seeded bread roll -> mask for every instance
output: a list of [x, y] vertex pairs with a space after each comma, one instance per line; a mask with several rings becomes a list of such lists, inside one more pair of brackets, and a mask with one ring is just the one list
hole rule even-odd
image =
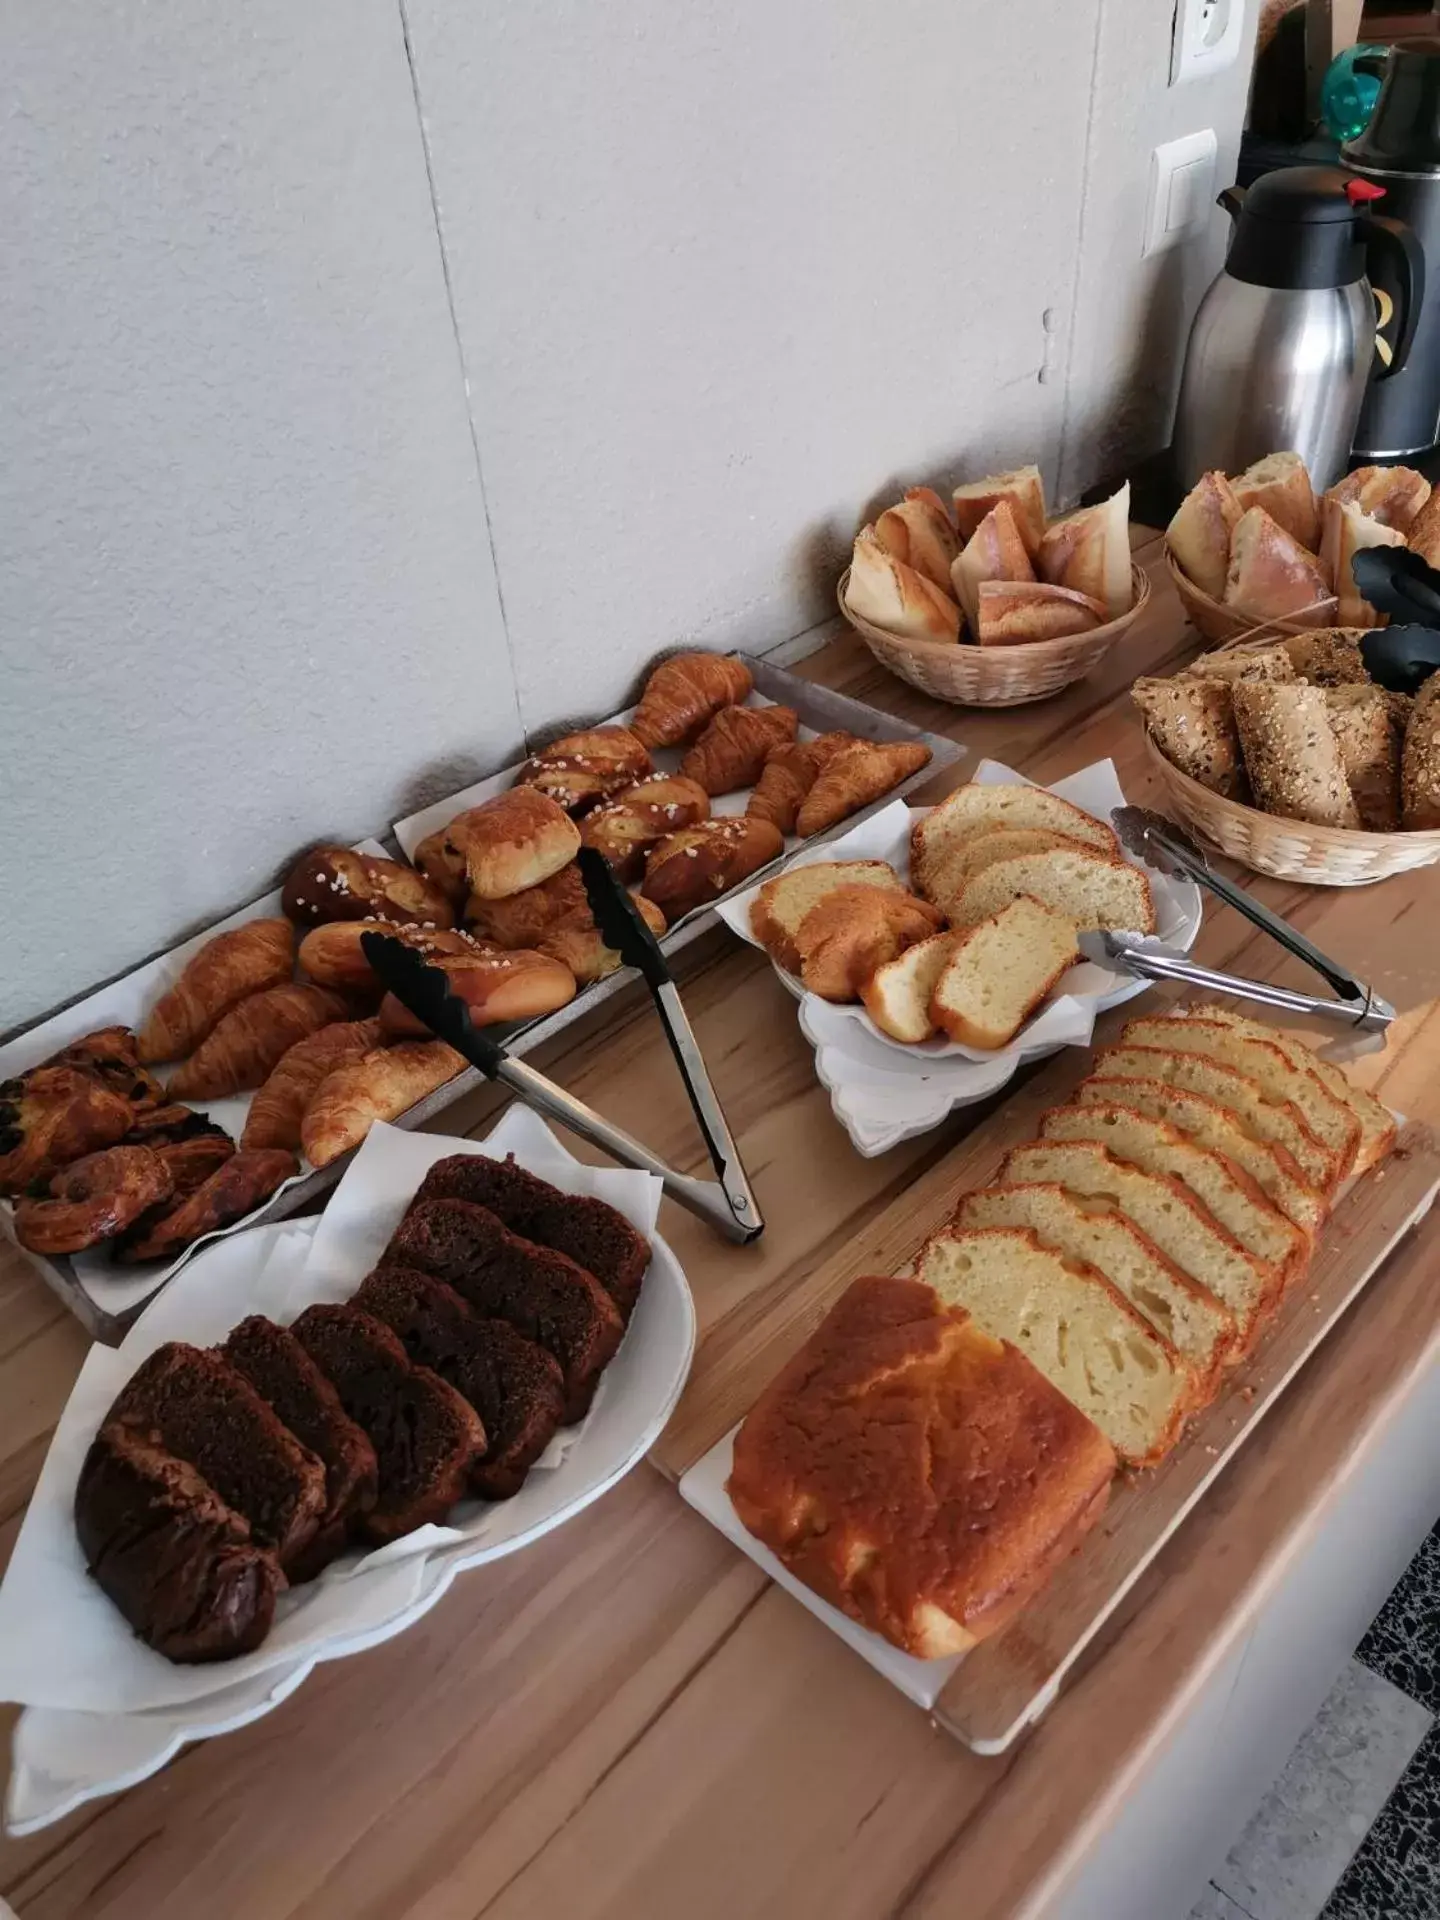
[[1248, 788], [1234, 716], [1230, 683], [1215, 677], [1181, 677], [1172, 679], [1140, 678], [1133, 684], [1132, 698], [1145, 716], [1150, 735], [1169, 762], [1207, 788], [1230, 799], [1243, 800]]
[[1405, 732], [1402, 760], [1402, 826], [1407, 829], [1432, 829], [1440, 826], [1440, 674], [1436, 674], [1425, 683], [1415, 701]]
[[1368, 676], [1359, 647], [1359, 639], [1366, 629], [1337, 628], [1288, 636], [1278, 645], [1289, 659], [1297, 677], [1314, 685], [1331, 686], [1368, 683]]
[[1295, 666], [1283, 643], [1271, 643], [1261, 646], [1247, 646], [1201, 654], [1185, 670], [1185, 677], [1228, 681], [1245, 680], [1292, 682], [1298, 677]]
[[1360, 819], [1327, 709], [1324, 689], [1315, 686], [1238, 683], [1232, 693], [1236, 723], [1250, 785], [1258, 807], [1277, 816], [1340, 828], [1359, 829]]
[[1379, 686], [1348, 685], [1324, 690], [1327, 709], [1349, 785], [1363, 828], [1390, 833], [1398, 828], [1400, 820], [1400, 783], [1401, 729], [1397, 727], [1389, 696]]

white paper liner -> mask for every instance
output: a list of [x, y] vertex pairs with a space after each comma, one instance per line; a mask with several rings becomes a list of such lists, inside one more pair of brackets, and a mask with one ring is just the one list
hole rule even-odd
[[535, 1115], [516, 1105], [483, 1143], [376, 1126], [337, 1188], [322, 1226], [264, 1227], [221, 1243], [185, 1271], [146, 1311], [117, 1350], [93, 1346], [58, 1425], [0, 1592], [0, 1699], [102, 1715], [126, 1714], [204, 1700], [262, 1673], [331, 1656], [409, 1614], [432, 1586], [436, 1597], [459, 1566], [512, 1549], [577, 1510], [641, 1457], [679, 1395], [693, 1346], [694, 1316], [682, 1273], [661, 1241], [625, 1339], [605, 1375], [585, 1423], [569, 1432], [554, 1471], [533, 1474], [513, 1501], [463, 1502], [451, 1522], [337, 1563], [319, 1578], [282, 1595], [271, 1634], [261, 1648], [239, 1660], [178, 1667], [143, 1645], [85, 1571], [72, 1520], [74, 1486], [87, 1448], [118, 1389], [147, 1355], [170, 1338], [213, 1344], [249, 1313], [264, 1312], [285, 1323], [314, 1301], [344, 1299], [358, 1286], [429, 1166], [451, 1153], [508, 1153], [567, 1191], [603, 1196], [653, 1240], [662, 1184], [648, 1174], [587, 1166], [572, 1159]]

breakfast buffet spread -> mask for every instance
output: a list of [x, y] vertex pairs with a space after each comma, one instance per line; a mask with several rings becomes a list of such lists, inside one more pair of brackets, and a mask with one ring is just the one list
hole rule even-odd
[[[116, 1715], [167, 1700], [166, 1671], [333, 1657], [383, 1620], [393, 1632], [444, 1591], [438, 1568], [474, 1563], [487, 1520], [568, 1456], [595, 1463], [586, 1499], [630, 1465], [667, 1419], [688, 1368], [694, 1328], [682, 1277], [654, 1227], [661, 1182], [645, 1173], [643, 1205], [614, 1205], [567, 1156], [425, 1140], [396, 1187], [392, 1128], [467, 1069], [464, 1033], [552, 1016], [623, 966], [585, 867], [598, 854], [651, 946], [715, 903], [796, 995], [807, 1038], [833, 1017], [862, 1024], [874, 1074], [897, 1085], [1005, 1062], [990, 1091], [1032, 1055], [1068, 1045], [1081, 1066], [885, 1269], [853, 1271], [808, 1323], [753, 1342], [740, 1419], [685, 1476], [684, 1495], [871, 1656], [929, 1665], [939, 1677], [908, 1689], [932, 1706], [955, 1662], [1080, 1571], [1100, 1517], [1197, 1448], [1209, 1409], [1241, 1401], [1321, 1263], [1346, 1260], [1346, 1228], [1333, 1222], [1396, 1153], [1397, 1117], [1310, 1042], [1211, 997], [1172, 1002], [1096, 1037], [1096, 1015], [1146, 985], [1086, 969], [1099, 933], [1183, 955], [1200, 927], [1199, 892], [1116, 835], [1121, 789], [1108, 762], [1055, 792], [990, 763], [930, 808], [897, 797], [933, 764], [924, 740], [807, 723], [799, 707], [765, 696], [741, 657], [689, 651], [659, 662], [633, 711], [558, 736], [514, 769], [396, 826], [405, 862], [374, 847], [316, 846], [295, 862], [277, 898], [183, 948], [125, 1020], [69, 1025], [0, 1086], [0, 1182], [14, 1239], [31, 1254], [169, 1274], [201, 1243], [241, 1225], [300, 1172], [351, 1163], [319, 1228], [258, 1228], [306, 1279], [256, 1298], [214, 1291], [246, 1239], [221, 1240], [168, 1282], [64, 1429], [66, 1451], [16, 1548], [25, 1591], [91, 1622], [97, 1589], [145, 1651]], [[1233, 479], [1207, 473], [1170, 523], [1166, 551], [1193, 604], [1272, 627], [1132, 686], [1154, 755], [1178, 777], [1238, 809], [1371, 837], [1440, 827], [1440, 705], [1376, 682], [1360, 641], [1381, 623], [1351, 575], [1355, 554], [1402, 543], [1428, 561], [1440, 534], [1427, 483], [1404, 468], [1364, 469], [1317, 499], [1301, 462], [1280, 453]], [[1138, 609], [1124, 490], [1052, 523], [1038, 470], [1026, 467], [938, 493], [914, 487], [857, 535], [841, 605], [862, 631], [997, 654], [1120, 631]], [[593, 1413], [672, 1275], [686, 1306], [635, 1397], [637, 1429], [607, 1455]], [[461, 1015], [453, 1047], [378, 977], [377, 933], [417, 956]], [[1440, 1185], [1433, 1144], [1417, 1134], [1401, 1149], [1412, 1219]], [[358, 1251], [334, 1259], [325, 1221], [367, 1220]], [[1096, 1576], [1113, 1600], [1157, 1546], [1156, 1531], [1125, 1565]], [[192, 1738], [222, 1682], [194, 1679]], [[1361, 1286], [1403, 1225], [1385, 1218], [1382, 1246], [1346, 1284]], [[62, 1685], [27, 1706], [35, 1716], [71, 1705]], [[416, 1583], [396, 1586], [396, 1555], [415, 1554]], [[536, 1530], [575, 1510], [557, 1497]]]

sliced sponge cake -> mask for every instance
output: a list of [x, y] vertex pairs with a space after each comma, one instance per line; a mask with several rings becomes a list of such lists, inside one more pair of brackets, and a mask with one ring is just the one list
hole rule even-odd
[[1043, 788], [1017, 783], [991, 785], [969, 784], [961, 786], [914, 825], [911, 836], [911, 882], [929, 897], [929, 879], [953, 851], [993, 829], [1028, 828], [1046, 830], [1078, 840], [1104, 853], [1119, 855], [1119, 845], [1112, 828]]
[[993, 914], [953, 936], [949, 959], [935, 982], [931, 1007], [932, 1018], [953, 1040], [986, 1050], [1004, 1047], [1079, 957], [1074, 923], [1063, 914], [1024, 895], [1007, 903]]
[[763, 884], [751, 907], [752, 932], [780, 966], [798, 974], [801, 956], [794, 939], [805, 916], [825, 895], [839, 887], [867, 886], [906, 893], [906, 886], [892, 866], [881, 860], [819, 862], [793, 867]]
[[1237, 1335], [1234, 1317], [1222, 1303], [1183, 1274], [1125, 1216], [1110, 1207], [1083, 1199], [1055, 1183], [982, 1188], [963, 1197], [955, 1217], [960, 1226], [1029, 1228], [1037, 1234], [1044, 1245], [1068, 1259], [1092, 1264], [1171, 1342], [1196, 1371], [1198, 1396], [1207, 1396]]
[[1116, 1157], [1147, 1172], [1171, 1175], [1180, 1180], [1247, 1251], [1283, 1270], [1288, 1282], [1301, 1271], [1309, 1255], [1309, 1239], [1263, 1192], [1244, 1170], [1195, 1142], [1170, 1124], [1117, 1104], [1096, 1102], [1053, 1109], [1043, 1116], [1041, 1131], [1046, 1139], [1095, 1141], [1106, 1146]]
[[1108, 1077], [1096, 1073], [1074, 1089], [1074, 1103], [1110, 1105], [1169, 1124], [1190, 1140], [1222, 1157], [1234, 1169], [1244, 1173], [1310, 1242], [1326, 1220], [1327, 1205], [1320, 1191], [1303, 1179], [1290, 1153], [1249, 1131], [1237, 1113], [1200, 1093], [1174, 1087], [1157, 1078]]
[[951, 1227], [932, 1237], [921, 1251], [915, 1272], [946, 1304], [965, 1308], [984, 1331], [1017, 1347], [1049, 1381], [1096, 1424], [1124, 1461], [1137, 1466], [1157, 1462], [1174, 1444], [1193, 1399], [1195, 1376], [1173, 1346], [1095, 1268], [1066, 1260], [1026, 1229]]
[[953, 926], [963, 927], [985, 918], [1024, 894], [1067, 916], [1081, 930], [1108, 928], [1154, 933], [1157, 924], [1151, 887], [1142, 870], [1120, 857], [1086, 849], [1052, 849], [1047, 852], [1020, 855], [994, 863], [973, 877], [957, 897], [945, 905]]
[[1291, 1103], [1314, 1135], [1332, 1155], [1336, 1184], [1351, 1171], [1360, 1139], [1360, 1125], [1351, 1107], [1336, 1097], [1306, 1065], [1295, 1066], [1268, 1034], [1256, 1038], [1228, 1024], [1193, 1015], [1130, 1020], [1122, 1030], [1121, 1043], [1196, 1053], [1251, 1076], [1270, 1100]]
[[1083, 849], [1088, 844], [1077, 837], [1038, 827], [993, 827], [979, 833], [974, 839], [958, 841], [925, 864], [922, 893], [944, 909], [957, 898], [972, 878], [999, 860], [1054, 850]]
[[930, 1009], [935, 986], [950, 959], [956, 936], [942, 932], [919, 942], [895, 959], [882, 964], [860, 988], [861, 998], [874, 1024], [888, 1036], [903, 1043], [918, 1044], [932, 1038], [937, 1028]]
[[1235, 1315], [1244, 1340], [1249, 1341], [1257, 1320], [1271, 1305], [1283, 1278], [1274, 1267], [1248, 1253], [1215, 1220], [1187, 1188], [1171, 1176], [1146, 1173], [1115, 1158], [1104, 1147], [1090, 1142], [1038, 1141], [1015, 1148], [1007, 1156], [1001, 1170], [1002, 1183], [1054, 1182], [1093, 1200], [1102, 1200], [1121, 1211], [1186, 1275], [1225, 1303]]

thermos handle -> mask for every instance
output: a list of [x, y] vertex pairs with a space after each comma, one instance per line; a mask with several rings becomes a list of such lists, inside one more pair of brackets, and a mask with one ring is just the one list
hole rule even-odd
[[1233, 219], [1238, 218], [1242, 209], [1247, 189], [1233, 185], [1222, 190], [1216, 200], [1216, 205], [1222, 208]]
[[1391, 377], [1405, 366], [1414, 342], [1424, 298], [1426, 270], [1424, 252], [1412, 229], [1401, 221], [1367, 212], [1365, 223], [1367, 241], [1386, 255], [1393, 269], [1399, 292], [1400, 326], [1389, 363], [1376, 369], [1373, 377], [1378, 381]]

